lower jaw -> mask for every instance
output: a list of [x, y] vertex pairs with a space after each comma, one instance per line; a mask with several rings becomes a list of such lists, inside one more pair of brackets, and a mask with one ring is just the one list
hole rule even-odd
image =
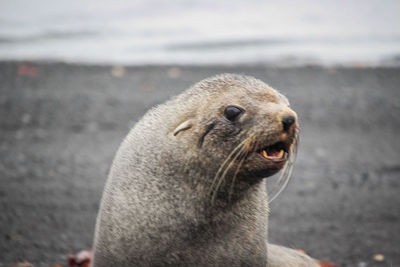
[[260, 179], [267, 178], [277, 173], [283, 168], [284, 164], [283, 162], [282, 166], [271, 166], [270, 168], [266, 169], [247, 168], [244, 171], [244, 175], [246, 179]]
[[285, 165], [287, 160], [285, 158], [281, 158], [283, 159], [269, 160], [262, 159], [262, 163], [256, 164], [258, 165], [253, 167], [248, 169], [258, 177], [265, 178], [269, 177], [279, 172]]
[[260, 171], [259, 173], [260, 177], [265, 178], [267, 178], [277, 173], [282, 169], [280, 168], [276, 169], [269, 169], [265, 171]]

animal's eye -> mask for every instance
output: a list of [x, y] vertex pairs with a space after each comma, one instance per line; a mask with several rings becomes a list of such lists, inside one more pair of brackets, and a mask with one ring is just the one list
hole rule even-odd
[[243, 112], [244, 111], [240, 108], [235, 106], [228, 106], [225, 108], [224, 115], [228, 120], [233, 121], [237, 119]]

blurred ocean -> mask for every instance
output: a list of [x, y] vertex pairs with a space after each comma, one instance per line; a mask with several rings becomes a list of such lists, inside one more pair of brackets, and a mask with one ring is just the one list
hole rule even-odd
[[370, 66], [393, 65], [400, 66], [400, 0], [356, 0], [350, 1], [302, 0], [261, 1], [255, 0], [238, 1], [226, 0], [217, 1], [205, 0], [175, 0], [171, 1], [159, 0], [95, 0], [0, 0], [0, 60], [51, 60], [95, 64], [102, 63], [139, 65], [146, 64], [205, 64], [268, 63], [282, 65], [318, 64], [325, 65], [363, 65]]

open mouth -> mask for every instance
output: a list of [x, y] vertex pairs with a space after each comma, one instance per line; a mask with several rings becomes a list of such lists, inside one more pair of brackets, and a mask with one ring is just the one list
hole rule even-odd
[[282, 161], [287, 159], [288, 155], [288, 150], [289, 146], [286, 144], [282, 142], [278, 142], [276, 143], [265, 147], [257, 151], [264, 159], [271, 161]]

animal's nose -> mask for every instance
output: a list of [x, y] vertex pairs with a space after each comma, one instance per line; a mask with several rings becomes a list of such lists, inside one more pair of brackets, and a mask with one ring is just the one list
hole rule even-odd
[[292, 125], [295, 123], [296, 119], [293, 115], [289, 114], [285, 114], [284, 116], [283, 114], [282, 120], [283, 130], [286, 132], [288, 132]]

